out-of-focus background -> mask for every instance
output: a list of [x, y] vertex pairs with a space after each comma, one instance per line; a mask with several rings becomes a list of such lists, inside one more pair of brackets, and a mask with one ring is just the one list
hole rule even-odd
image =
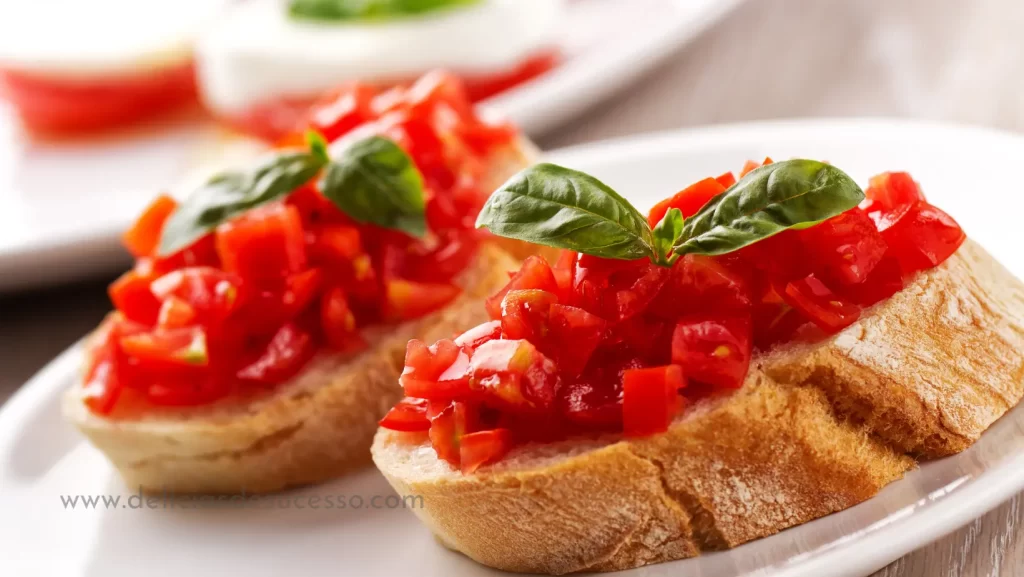
[[[749, 0], [642, 79], [586, 113], [537, 137], [540, 147], [548, 149], [617, 136], [709, 124], [798, 117], [892, 116], [977, 124], [1013, 130], [1024, 129], [1024, 1], [1009, 0]], [[109, 308], [105, 288], [114, 276], [106, 274], [82, 281], [0, 295], [0, 403], [50, 359], [91, 329]], [[888, 567], [882, 575], [1010, 575], [1024, 566], [1024, 539], [1017, 527], [1024, 519], [1017, 499], [959, 532]], [[636, 0], [636, 10], [642, 10], [645, 0]], [[1010, 166], [984, 170], [1015, 170]]]

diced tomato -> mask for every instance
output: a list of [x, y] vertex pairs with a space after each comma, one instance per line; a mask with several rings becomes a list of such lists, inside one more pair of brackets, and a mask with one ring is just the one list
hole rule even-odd
[[171, 296], [164, 301], [160, 309], [157, 325], [161, 328], [179, 328], [188, 326], [195, 320], [197, 315], [195, 309], [187, 302], [177, 297]]
[[815, 261], [816, 269], [827, 278], [839, 284], [856, 284], [864, 281], [886, 253], [887, 244], [868, 215], [858, 208], [854, 208], [848, 211], [810, 228], [798, 232], [801, 240], [808, 249]]
[[356, 226], [344, 224], [328, 224], [311, 228], [306, 235], [308, 254], [312, 262], [337, 266], [342, 265], [347, 265], [363, 253], [360, 231]]
[[385, 416], [379, 423], [381, 427], [392, 430], [409, 432], [416, 431], [426, 431], [430, 429], [431, 423], [427, 415], [427, 400], [407, 397], [399, 401]]
[[671, 271], [671, 275], [660, 295], [653, 302], [650, 307], [651, 312], [659, 317], [674, 320], [687, 315], [714, 312], [725, 314], [743, 313], [750, 310], [752, 301], [750, 284], [744, 274], [738, 272], [739, 268], [727, 265], [723, 258], [694, 255], [685, 255], [676, 262]]
[[241, 382], [264, 385], [271, 385], [283, 382], [296, 375], [316, 353], [316, 345], [312, 334], [293, 323], [289, 323], [284, 325], [277, 331], [263, 350], [255, 360], [238, 370], [236, 376]]
[[747, 317], [696, 317], [682, 320], [677, 324], [672, 337], [672, 362], [681, 366], [689, 379], [728, 389], [740, 389], [748, 372], [751, 356], [751, 323]]
[[471, 387], [484, 394], [488, 400], [514, 412], [546, 412], [553, 404], [559, 381], [555, 363], [540, 353], [534, 345], [524, 340], [495, 340], [484, 343], [477, 348], [470, 360]]
[[229, 315], [237, 309], [243, 299], [240, 293], [242, 282], [238, 276], [212, 267], [191, 267], [180, 269], [166, 274], [153, 281], [150, 287], [151, 295], [162, 302], [173, 297], [185, 302], [192, 307], [196, 315], [195, 320], [209, 328], [214, 328], [226, 320]]
[[91, 351], [92, 363], [84, 378], [82, 395], [83, 401], [93, 412], [103, 415], [110, 414], [122, 392], [122, 386], [117, 369], [117, 354], [116, 341], [110, 337], [108, 332], [108, 338], [100, 345]]
[[565, 304], [573, 304], [573, 286], [576, 262], [578, 258], [578, 254], [572, 251], [562, 250], [552, 270], [558, 289], [557, 293], [560, 303]]
[[459, 345], [449, 339], [443, 339], [428, 347], [421, 341], [414, 339], [408, 342], [406, 350], [404, 376], [429, 381], [436, 381], [456, 360], [462, 351]]
[[442, 308], [456, 298], [462, 292], [459, 288], [451, 284], [420, 283], [399, 279], [385, 280], [385, 313], [388, 318], [400, 320], [418, 318]]
[[557, 303], [557, 297], [552, 293], [546, 291], [533, 289], [517, 290], [507, 292], [501, 304], [502, 313], [501, 318], [502, 336], [507, 339], [525, 339], [535, 342], [540, 342], [547, 338], [549, 330], [549, 313], [552, 305]]
[[175, 329], [157, 329], [152, 332], [123, 336], [119, 339], [120, 349], [127, 355], [141, 361], [172, 365], [199, 366], [208, 365], [210, 360], [207, 345], [207, 335], [202, 327], [188, 327]]
[[109, 286], [108, 293], [110, 298], [117, 310], [130, 320], [149, 326], [155, 325], [158, 319], [161, 303], [151, 291], [150, 286], [157, 276], [150, 266], [137, 265], [134, 269], [125, 273]]
[[373, 100], [377, 92], [376, 88], [364, 83], [354, 82], [334, 90], [323, 97], [311, 107], [307, 114], [309, 128], [317, 131], [330, 143], [360, 125], [370, 120], [375, 116], [372, 106]]
[[361, 347], [364, 342], [357, 330], [356, 320], [350, 308], [344, 290], [340, 287], [335, 286], [328, 289], [322, 298], [320, 314], [322, 327], [328, 344], [333, 348], [339, 351], [350, 351]]
[[730, 188], [737, 182], [736, 178], [732, 172], [726, 172], [719, 176], [715, 179], [726, 189]]
[[887, 254], [877, 265], [863, 282], [853, 285], [844, 285], [839, 288], [839, 293], [853, 302], [864, 307], [870, 306], [887, 299], [904, 288], [902, 271], [899, 260], [892, 256]]
[[529, 256], [523, 263], [519, 271], [514, 274], [508, 284], [497, 293], [485, 301], [485, 306], [492, 319], [501, 319], [501, 304], [506, 294], [512, 290], [520, 290], [535, 289], [557, 294], [558, 286], [551, 268], [543, 258], [536, 256]]
[[429, 283], [439, 283], [448, 282], [460, 272], [468, 267], [477, 254], [480, 239], [477, 235], [463, 231], [443, 231], [438, 234], [438, 244], [431, 248], [421, 243], [415, 243], [406, 251], [405, 276], [411, 280]]
[[154, 256], [149, 259], [152, 263], [153, 270], [161, 274], [173, 271], [180, 268], [197, 267], [220, 267], [220, 261], [216, 251], [215, 236], [212, 232], [201, 237], [190, 245], [170, 255], [164, 256]]
[[678, 364], [659, 367], [626, 370], [623, 374], [623, 431], [626, 436], [637, 437], [666, 432], [681, 404], [680, 391], [685, 385], [683, 369]]
[[787, 303], [780, 295], [774, 284], [769, 281], [762, 281], [761, 285], [757, 290], [752, 317], [754, 343], [760, 350], [767, 350], [779, 343], [789, 341], [808, 320], [802, 314]]
[[236, 273], [244, 279], [261, 286], [279, 287], [288, 276], [304, 270], [306, 263], [306, 256], [303, 226], [297, 209], [293, 206], [281, 203], [275, 203], [253, 209], [217, 227], [216, 234], [217, 251], [225, 271]]
[[[285, 198], [284, 203], [293, 206], [297, 209], [304, 224], [307, 228], [307, 232], [315, 233], [321, 226], [328, 226], [332, 224], [352, 224], [351, 220], [336, 206], [320, 192], [314, 182], [309, 182], [295, 190]], [[306, 146], [303, 140], [302, 146]]]
[[465, 397], [470, 394], [469, 357], [461, 346], [450, 340], [444, 339], [429, 347], [417, 340], [410, 341], [407, 346], [405, 367], [399, 381], [405, 390], [407, 396], [436, 400], [451, 400]]
[[889, 227], [882, 232], [882, 236], [888, 244], [894, 257], [899, 260], [904, 276], [909, 276], [916, 272], [929, 269], [939, 265], [955, 253], [966, 239], [966, 235], [956, 221], [946, 213], [923, 201], [919, 201]]
[[501, 321], [495, 320], [484, 323], [466, 331], [457, 337], [454, 342], [461, 347], [467, 347], [472, 350], [476, 349], [480, 345], [490, 340], [494, 340], [500, 338], [502, 331]]
[[907, 172], [886, 172], [870, 178], [868, 189], [864, 192], [871, 208], [888, 212], [898, 208], [913, 205], [926, 199], [918, 185]]
[[177, 208], [177, 202], [172, 198], [166, 195], [160, 195], [149, 205], [135, 222], [122, 236], [122, 241], [124, 245], [132, 255], [138, 258], [153, 256], [159, 244], [164, 224], [169, 217]]
[[467, 433], [471, 432], [471, 408], [464, 402], [452, 402], [448, 407], [441, 411], [438, 415], [431, 419], [429, 430], [429, 437], [438, 457], [457, 467], [460, 465], [460, 447], [461, 441]]
[[610, 429], [615, 430], [622, 427], [623, 375], [626, 370], [642, 368], [645, 364], [638, 358], [627, 358], [623, 360], [614, 360], [608, 363], [599, 363], [587, 368], [579, 377], [561, 387], [558, 392], [558, 406], [561, 414], [573, 424], [589, 428]]
[[788, 283], [781, 296], [789, 305], [798, 310], [807, 318], [829, 334], [833, 334], [854, 323], [860, 316], [861, 308], [832, 292], [822, 281], [812, 274], [802, 279]]
[[679, 208], [685, 219], [694, 215], [713, 198], [726, 190], [727, 186], [713, 178], [705, 178], [680, 191], [670, 198], [660, 202], [651, 209], [648, 216], [648, 223], [653, 228], [661, 221], [670, 208]]
[[800, 231], [794, 230], [788, 230], [745, 247], [734, 254], [744, 262], [773, 281], [786, 281], [801, 278], [813, 272], [812, 266], [813, 260], [810, 256], [808, 247], [801, 240]]
[[461, 472], [466, 475], [474, 473], [480, 466], [498, 461], [508, 453], [512, 446], [512, 438], [511, 431], [507, 429], [491, 429], [493, 430], [480, 431], [467, 434], [461, 437], [459, 450]]
[[766, 157], [763, 163], [759, 164], [755, 162], [750, 160], [746, 161], [739, 175], [741, 179], [746, 176], [750, 172], [762, 166], [768, 165], [773, 163], [773, 161], [770, 157]]
[[671, 275], [670, 270], [647, 261], [645, 270], [625, 289], [618, 290], [615, 294], [616, 313], [614, 320], [623, 321], [633, 317], [646, 310], [648, 306], [657, 296]]
[[580, 308], [558, 304], [550, 304], [548, 326], [549, 330], [543, 350], [555, 360], [562, 374], [574, 376], [582, 371], [604, 336], [608, 325], [607, 321]]

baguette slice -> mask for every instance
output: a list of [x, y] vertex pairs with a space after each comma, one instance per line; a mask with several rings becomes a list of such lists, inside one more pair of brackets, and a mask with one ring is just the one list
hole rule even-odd
[[[518, 268], [518, 258], [530, 252], [529, 246], [487, 241], [469, 269], [457, 279], [464, 293], [446, 308], [428, 316], [396, 326], [370, 327], [364, 334], [371, 346], [359, 355], [323, 355], [313, 360], [297, 377], [264, 396], [242, 399], [230, 399], [208, 406], [174, 410], [150, 407], [118, 409], [109, 418], [93, 414], [82, 402], [81, 387], [75, 386], [64, 395], [63, 412], [115, 466], [129, 487], [150, 492], [199, 493], [260, 493], [324, 481], [369, 463], [369, 449], [378, 421], [403, 394], [397, 382], [408, 340], [416, 338], [432, 342], [488, 320], [482, 301], [508, 283], [507, 272]], [[537, 158], [537, 148], [524, 138], [517, 145], [495, 156], [488, 185], [495, 187]]]
[[920, 275], [908, 288], [871, 310], [857, 323], [825, 342], [794, 346], [755, 360], [743, 388], [731, 394], [698, 402], [677, 419], [666, 433], [642, 439], [604, 438], [521, 446], [500, 462], [465, 476], [438, 459], [424, 436], [379, 429], [373, 448], [374, 462], [400, 494], [422, 495], [424, 506], [414, 510], [444, 544], [484, 564], [504, 570], [558, 574], [622, 569], [693, 556], [702, 551], [735, 546], [861, 503], [916, 465], [909, 452], [930, 458], [959, 451], [973, 443], [987, 427], [1018, 402], [1024, 390], [1024, 286], [977, 245], [969, 241], [942, 266]]

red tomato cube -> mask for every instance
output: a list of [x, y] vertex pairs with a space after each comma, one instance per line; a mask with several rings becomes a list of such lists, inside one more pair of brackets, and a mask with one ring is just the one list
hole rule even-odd
[[507, 292], [501, 304], [502, 311], [501, 324], [503, 337], [510, 340], [523, 339], [538, 343], [545, 339], [549, 330], [549, 313], [552, 305], [557, 303], [557, 297], [552, 293], [546, 291], [534, 289], [521, 290], [517, 289]]
[[495, 429], [484, 431], [480, 431], [467, 434], [460, 439], [460, 464], [461, 472], [466, 475], [474, 473], [480, 466], [500, 460], [512, 448], [512, 438], [511, 431], [507, 429]]
[[153, 256], [158, 247], [165, 222], [177, 208], [178, 204], [174, 199], [167, 195], [161, 195], [154, 200], [144, 211], [135, 222], [122, 236], [122, 242], [131, 254], [137, 258]]
[[709, 384], [719, 388], [736, 389], [741, 387], [749, 369], [752, 348], [751, 343], [751, 323], [748, 317], [713, 317], [684, 318], [677, 324], [672, 336], [672, 362], [681, 366], [688, 379]]
[[506, 294], [512, 290], [521, 290], [534, 289], [556, 294], [558, 293], [558, 286], [551, 268], [545, 260], [538, 256], [529, 256], [523, 263], [520, 269], [511, 278], [509, 283], [497, 293], [485, 301], [485, 307], [492, 319], [501, 320], [501, 304]]
[[553, 404], [559, 384], [559, 377], [556, 364], [544, 355], [528, 340], [494, 340], [482, 344], [474, 352], [470, 360], [471, 387], [502, 408], [512, 412], [531, 413], [548, 411]]
[[797, 232], [814, 261], [814, 269], [838, 284], [856, 284], [864, 281], [885, 255], [887, 246], [871, 218], [857, 207], [810, 228]]
[[427, 400], [407, 397], [399, 401], [379, 422], [380, 427], [392, 430], [409, 432], [414, 431], [426, 431], [430, 428], [431, 423], [427, 416]]
[[860, 317], [861, 311], [860, 307], [835, 294], [822, 281], [812, 274], [802, 279], [788, 283], [781, 296], [789, 305], [798, 310], [807, 318], [828, 334], [833, 334], [852, 324]]
[[678, 364], [659, 367], [626, 370], [623, 374], [623, 433], [633, 438], [666, 432], [681, 404], [679, 392], [685, 385], [683, 369]]
[[576, 376], [582, 371], [605, 335], [608, 325], [607, 321], [580, 308], [558, 304], [551, 304], [549, 311], [548, 328], [549, 332], [543, 345], [542, 350], [556, 361], [560, 372], [564, 375]]
[[418, 318], [442, 308], [456, 298], [461, 292], [460, 288], [452, 284], [428, 283], [421, 283], [400, 279], [385, 280], [385, 316], [391, 320], [405, 320]]
[[890, 246], [892, 254], [899, 260], [904, 276], [909, 276], [919, 271], [929, 269], [939, 265], [953, 255], [966, 240], [966, 235], [956, 221], [946, 213], [922, 200], [914, 205], [882, 232], [882, 236]]
[[679, 208], [685, 218], [689, 218], [695, 214], [714, 197], [725, 191], [727, 187], [714, 178], [705, 178], [680, 191], [673, 196], [656, 204], [650, 211], [648, 217], [648, 223], [652, 229], [660, 222], [671, 208]]
[[294, 376], [312, 359], [316, 352], [316, 342], [311, 334], [294, 323], [287, 323], [276, 332], [259, 356], [253, 361], [237, 371], [236, 376], [241, 381], [254, 384], [273, 385], [286, 381]]
[[218, 226], [216, 230], [216, 248], [225, 271], [238, 274], [242, 279], [260, 286], [280, 287], [288, 276], [302, 271], [306, 265], [305, 238], [302, 224], [297, 208], [283, 203], [275, 203], [256, 208]]

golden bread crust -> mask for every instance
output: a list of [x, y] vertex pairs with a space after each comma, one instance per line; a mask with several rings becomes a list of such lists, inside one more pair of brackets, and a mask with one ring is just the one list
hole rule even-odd
[[691, 556], [701, 551], [735, 546], [861, 503], [916, 465], [908, 453], [934, 457], [964, 449], [1020, 399], [1024, 386], [1024, 286], [970, 240], [949, 261], [915, 279], [905, 290], [866, 313], [862, 320], [824, 342], [795, 346], [755, 359], [743, 388], [729, 395], [701, 401], [681, 415], [665, 434], [634, 440], [605, 438], [518, 447], [504, 460], [465, 477], [438, 459], [425, 438], [379, 430], [372, 449], [375, 463], [399, 494], [423, 495], [425, 506], [414, 511], [445, 544], [483, 563], [500, 569], [558, 574], [577, 571], [620, 569]]

